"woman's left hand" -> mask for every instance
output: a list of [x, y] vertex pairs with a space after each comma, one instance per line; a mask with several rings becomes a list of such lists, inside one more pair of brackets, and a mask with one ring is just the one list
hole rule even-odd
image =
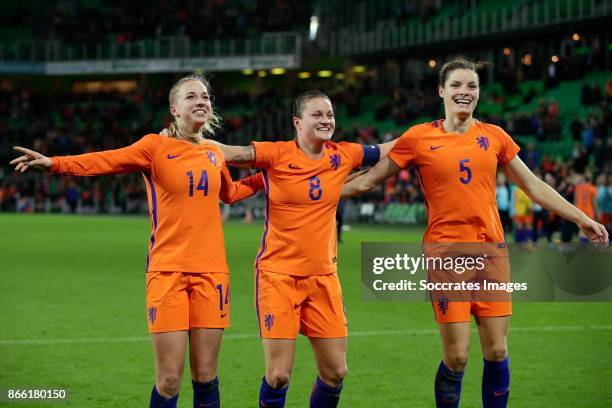
[[581, 232], [586, 236], [594, 243], [600, 248], [603, 244], [603, 248], [607, 247], [609, 240], [609, 236], [608, 232], [603, 225], [585, 216], [585, 219], [577, 224]]

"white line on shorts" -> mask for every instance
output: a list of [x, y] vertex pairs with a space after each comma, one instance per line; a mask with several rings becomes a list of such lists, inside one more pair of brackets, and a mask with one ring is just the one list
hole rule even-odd
[[[19, 345], [38, 345], [61, 344], [98, 343], [126, 343], [150, 341], [150, 337], [117, 337], [115, 338], [77, 338], [55, 339], [10, 339], [0, 340], [0, 346]], [[612, 325], [587, 325], [583, 326], [544, 326], [522, 327], [511, 327], [510, 332], [564, 332], [587, 331], [607, 331], [612, 330]], [[393, 330], [361, 331], [349, 332], [349, 337], [397, 336], [402, 335], [410, 336], [413, 335], [431, 335], [439, 333], [437, 329], [415, 329], [411, 330]], [[223, 340], [229, 340], [252, 339], [259, 338], [258, 334], [244, 333], [230, 333], [223, 336]]]

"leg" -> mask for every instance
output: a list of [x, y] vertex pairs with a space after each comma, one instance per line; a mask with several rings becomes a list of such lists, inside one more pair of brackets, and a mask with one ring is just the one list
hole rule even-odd
[[151, 396], [150, 407], [176, 407], [183, 372], [187, 337], [187, 331], [173, 331], [175, 332], [152, 333], [151, 336], [155, 359], [156, 375], [156, 383]]
[[291, 339], [267, 339], [263, 338], [263, 345], [265, 358], [266, 374], [262, 381], [262, 385], [260, 391], [260, 407], [284, 407], [286, 394], [288, 387], [294, 362], [295, 352], [295, 340]]
[[217, 374], [217, 370], [218, 356], [221, 344], [223, 333], [223, 329], [212, 329], [196, 328], [190, 330], [190, 362], [192, 379], [192, 383], [194, 391], [194, 407], [204, 406], [207, 407], [220, 407], [219, 385]]
[[537, 243], [539, 238], [539, 222], [542, 218], [542, 210], [538, 211], [534, 211], [532, 221], [532, 232], [531, 239], [533, 243]]
[[438, 324], [443, 346], [443, 350], [444, 354], [443, 361], [446, 366], [453, 371], [458, 372], [463, 372], [467, 364], [468, 359], [470, 335], [470, 322], [445, 323], [440, 323]]
[[508, 353], [507, 346], [507, 339], [509, 324], [509, 316], [495, 317], [483, 317], [475, 316], [484, 358], [490, 361], [502, 361], [506, 358]]
[[343, 380], [347, 372], [346, 359], [347, 335], [347, 325], [340, 283], [336, 274], [318, 276], [312, 276], [302, 282], [303, 288], [307, 291], [308, 296], [302, 307], [300, 332], [309, 337], [315, 356], [319, 375], [313, 387], [310, 400], [310, 407], [319, 408], [336, 407], [339, 401]]
[[435, 385], [436, 407], [458, 407], [461, 393], [461, 383], [464, 370], [467, 364], [469, 348], [470, 332], [470, 321], [465, 322], [447, 323], [439, 323], [439, 329], [442, 341], [444, 354], [443, 360], [439, 366], [435, 381]]
[[211, 273], [193, 274], [188, 274], [189, 290], [190, 362], [194, 394], [193, 403], [194, 407], [204, 406], [213, 408], [220, 406], [219, 383], [217, 376], [217, 362], [224, 328], [229, 326], [230, 310], [229, 294], [230, 290], [228, 274], [209, 272]]
[[522, 243], [524, 235], [522, 223], [520, 221], [518, 216], [516, 216], [514, 222], [514, 238], [516, 243]]
[[509, 316], [501, 317], [476, 317], [484, 360], [482, 387], [483, 408], [502, 408], [506, 407], [509, 395], [510, 375], [507, 342], [507, 338], [509, 323]]
[[311, 408], [331, 408], [336, 407], [339, 401], [341, 391], [343, 386], [342, 382], [348, 371], [346, 361], [347, 338], [312, 338], [311, 336], [310, 340], [316, 360], [318, 372], [318, 377], [313, 387], [310, 402]]
[[305, 295], [297, 287], [297, 282], [301, 279], [292, 276], [256, 270], [255, 303], [264, 352], [266, 371], [261, 383], [259, 402], [259, 407], [284, 407], [286, 395], [294, 363], [295, 351], [295, 341], [298, 331], [301, 306]]
[[156, 384], [153, 388], [150, 401], [150, 407], [176, 407], [184, 366], [186, 345], [189, 323], [189, 310], [185, 288], [184, 274], [168, 272], [148, 272], [146, 279], [147, 283], [146, 288], [147, 318], [155, 358], [156, 376]]

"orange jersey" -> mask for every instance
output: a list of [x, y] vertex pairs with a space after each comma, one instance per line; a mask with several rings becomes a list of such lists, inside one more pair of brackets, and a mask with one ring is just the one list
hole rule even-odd
[[147, 190], [152, 227], [146, 271], [215, 272], [228, 273], [219, 206], [220, 195], [229, 201], [235, 201], [254, 193], [256, 189], [244, 184], [228, 183], [229, 172], [222, 183], [222, 170], [225, 166], [223, 152], [212, 143], [205, 143], [197, 146], [185, 141], [153, 134], [148, 134], [130, 146], [119, 149], [73, 156], [53, 157], [51, 172], [82, 176], [91, 176], [142, 171]]
[[575, 186], [574, 197], [575, 205], [589, 217], [594, 219], [595, 213], [595, 209], [593, 204], [594, 200], [597, 195], [597, 191], [596, 187], [589, 183], [580, 183]]
[[261, 245], [255, 263], [257, 270], [300, 276], [321, 275], [336, 272], [336, 258], [337, 248], [335, 214], [342, 187], [351, 170], [361, 166], [365, 148], [360, 144], [342, 142], [338, 143], [326, 142], [323, 158], [316, 160], [308, 158], [297, 145], [296, 140], [280, 142], [254, 142], [255, 155], [254, 166], [263, 170], [267, 202], [265, 227]]
[[233, 181], [229, 172], [226, 166], [223, 166], [221, 174], [221, 179], [222, 185], [220, 193], [220, 198], [224, 203], [231, 204], [242, 200], [252, 196], [264, 188], [264, 180], [261, 172], [252, 175], [244, 178], [237, 181]]
[[425, 196], [428, 216], [428, 226], [424, 236], [424, 242], [504, 242], [504, 236], [496, 205], [496, 174], [498, 165], [505, 165], [511, 161], [520, 149], [507, 133], [497, 126], [475, 121], [471, 127], [465, 134], [449, 133], [444, 130], [441, 119], [430, 123], [417, 125], [407, 130], [399, 139], [389, 154], [390, 159], [403, 169], [411, 164], [417, 166]]

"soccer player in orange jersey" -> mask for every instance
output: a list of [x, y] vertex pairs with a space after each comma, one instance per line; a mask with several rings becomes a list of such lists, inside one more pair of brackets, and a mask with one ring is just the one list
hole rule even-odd
[[[597, 189], [590, 181], [586, 179], [585, 175], [577, 174], [575, 179], [574, 204], [578, 208], [591, 218], [595, 218], [597, 211]], [[580, 242], [584, 244], [588, 243], [588, 238], [581, 232], [579, 235]]]
[[[478, 65], [460, 58], [445, 64], [441, 69], [439, 77], [439, 94], [444, 104], [446, 118], [412, 127], [401, 136], [390, 153], [368, 172], [347, 183], [342, 192], [342, 197], [350, 197], [367, 191], [409, 165], [417, 165], [428, 208], [428, 223], [423, 243], [473, 242], [489, 242], [503, 244], [504, 236], [497, 209], [495, 191], [497, 166], [501, 166], [507, 177], [525, 191], [532, 200], [547, 209], [577, 224], [581, 231], [592, 240], [602, 244], [608, 242], [608, 234], [604, 227], [593, 220], [565, 200], [553, 189], [534, 175], [517, 155], [519, 148], [501, 128], [481, 122], [473, 118], [479, 95]], [[480, 336], [484, 359], [482, 393], [483, 407], [505, 407], [509, 396], [510, 375], [508, 362], [507, 335], [512, 305], [508, 302], [434, 302], [434, 309], [442, 340], [444, 352], [435, 381], [436, 407], [458, 407], [463, 373], [467, 362], [470, 334], [470, 314], [474, 314]]]
[[309, 91], [299, 96], [294, 103], [293, 122], [296, 132], [296, 139], [280, 142], [254, 142], [249, 147], [223, 146], [226, 159], [231, 163], [249, 163], [262, 170], [267, 200], [265, 227], [260, 248], [255, 261], [255, 305], [264, 349], [266, 370], [261, 386], [259, 403], [261, 407], [283, 407], [294, 362], [295, 342], [298, 332], [308, 337], [315, 355], [318, 373], [310, 399], [310, 407], [336, 407], [347, 370], [346, 360], [347, 328], [341, 289], [337, 274], [337, 246], [335, 216], [342, 187], [353, 168], [375, 164], [381, 156], [385, 156], [395, 141], [376, 146], [368, 146], [345, 142], [335, 143], [331, 141], [335, 126], [334, 111], [329, 97], [320, 91]]
[[119, 149], [80, 155], [48, 158], [32, 150], [16, 147], [23, 155], [11, 162], [21, 172], [34, 168], [48, 170], [53, 173], [90, 176], [141, 171], [146, 183], [152, 227], [146, 266], [146, 314], [155, 357], [156, 379], [150, 399], [150, 407], [176, 407], [183, 372], [187, 340], [189, 344], [189, 353], [194, 395], [194, 406], [220, 407], [217, 373], [217, 360], [224, 328], [229, 327], [229, 279], [219, 206], [220, 197], [226, 202], [234, 202], [251, 195], [259, 189], [256, 177], [232, 184], [222, 151], [204, 137], [212, 133], [219, 123], [211, 104], [209, 83], [203, 76], [191, 75], [178, 80], [169, 93], [170, 111], [174, 118], [167, 137], [156, 134], [148, 134], [130, 146]]

